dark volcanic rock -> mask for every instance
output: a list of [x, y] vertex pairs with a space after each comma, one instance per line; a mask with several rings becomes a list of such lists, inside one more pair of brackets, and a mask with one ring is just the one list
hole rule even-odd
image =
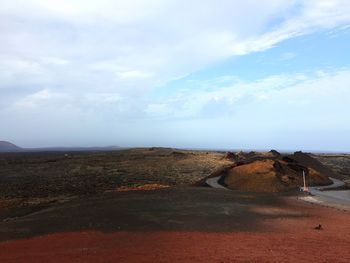
[[309, 154], [299, 151], [294, 153], [294, 154], [287, 157], [293, 160], [299, 164], [313, 169], [324, 176], [333, 177], [337, 178], [338, 177], [337, 173], [328, 167], [324, 165], [316, 159], [314, 158]]
[[228, 152], [225, 153], [224, 158], [225, 159], [234, 159], [235, 155], [233, 152], [228, 151]]
[[269, 153], [276, 157], [280, 157], [281, 155], [279, 152], [273, 149], [269, 151]]

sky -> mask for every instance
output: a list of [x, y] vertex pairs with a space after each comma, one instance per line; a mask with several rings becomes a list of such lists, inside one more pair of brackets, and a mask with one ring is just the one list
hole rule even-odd
[[219, 0], [215, 1], [207, 0], [24, 0], [10, 1], [0, 0], [0, 140], [7, 140], [23, 147], [81, 146], [101, 146], [116, 145], [125, 147], [156, 146], [187, 148], [327, 151], [350, 152], [350, 0]]

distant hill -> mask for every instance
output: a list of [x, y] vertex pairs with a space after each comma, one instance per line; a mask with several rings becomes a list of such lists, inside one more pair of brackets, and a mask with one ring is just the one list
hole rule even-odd
[[93, 151], [110, 151], [126, 149], [121, 147], [115, 146], [108, 146], [106, 147], [57, 147], [37, 148], [24, 148], [23, 151], [28, 152], [74, 152]]
[[23, 149], [19, 147], [14, 144], [11, 143], [6, 141], [0, 141], [0, 152], [17, 152], [22, 150]]
[[11, 152], [72, 152], [93, 151], [111, 151], [125, 149], [117, 146], [97, 147], [57, 147], [37, 148], [22, 148], [11, 143], [6, 141], [0, 141], [0, 153]]

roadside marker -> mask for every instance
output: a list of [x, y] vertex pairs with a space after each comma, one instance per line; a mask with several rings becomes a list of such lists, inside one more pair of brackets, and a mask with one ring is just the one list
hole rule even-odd
[[306, 183], [305, 172], [303, 169], [303, 184], [304, 182], [303, 190], [304, 192], [308, 192], [309, 191], [307, 186]]

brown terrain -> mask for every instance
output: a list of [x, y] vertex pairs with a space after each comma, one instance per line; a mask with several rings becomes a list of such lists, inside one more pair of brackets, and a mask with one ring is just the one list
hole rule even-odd
[[318, 155], [313, 155], [311, 156], [315, 158], [324, 164], [328, 166], [331, 170], [336, 172], [336, 173], [342, 177], [340, 179], [350, 180], [350, 154], [320, 154]]
[[[275, 151], [264, 153], [228, 153], [155, 148], [105, 152], [45, 153], [12, 153], [0, 154], [0, 262], [297, 262], [350, 262], [350, 212], [303, 202], [296, 197], [304, 194], [297, 190], [301, 182], [302, 170], [306, 171], [309, 182], [315, 184], [328, 184], [328, 176], [343, 178], [342, 169], [331, 169], [332, 165], [323, 160], [324, 156], [317, 156], [300, 153], [282, 155]], [[219, 176], [233, 191], [205, 187], [204, 178]]]
[[315, 159], [301, 152], [297, 152], [292, 155], [288, 155], [282, 156], [275, 151], [271, 151], [268, 153], [253, 153], [253, 152], [246, 154], [240, 152], [229, 157], [234, 160], [238, 160], [232, 168], [224, 171], [223, 176], [223, 183], [229, 188], [243, 191], [264, 192], [277, 192], [288, 191], [297, 187], [303, 185], [303, 172], [304, 170], [309, 185], [327, 185], [332, 183], [328, 177], [338, 177], [336, 173]]
[[0, 207], [8, 206], [23, 207], [23, 210], [40, 209], [44, 206], [62, 203], [77, 197], [98, 194], [107, 191], [120, 190], [128, 188], [141, 188], [145, 185], [156, 184], [163, 186], [174, 186], [191, 185], [219, 168], [233, 162], [223, 158], [223, 153], [211, 152], [190, 151], [162, 148], [144, 148], [119, 151], [101, 152], [73, 152], [69, 153], [59, 152], [24, 153], [12, 153], [0, 154]]

